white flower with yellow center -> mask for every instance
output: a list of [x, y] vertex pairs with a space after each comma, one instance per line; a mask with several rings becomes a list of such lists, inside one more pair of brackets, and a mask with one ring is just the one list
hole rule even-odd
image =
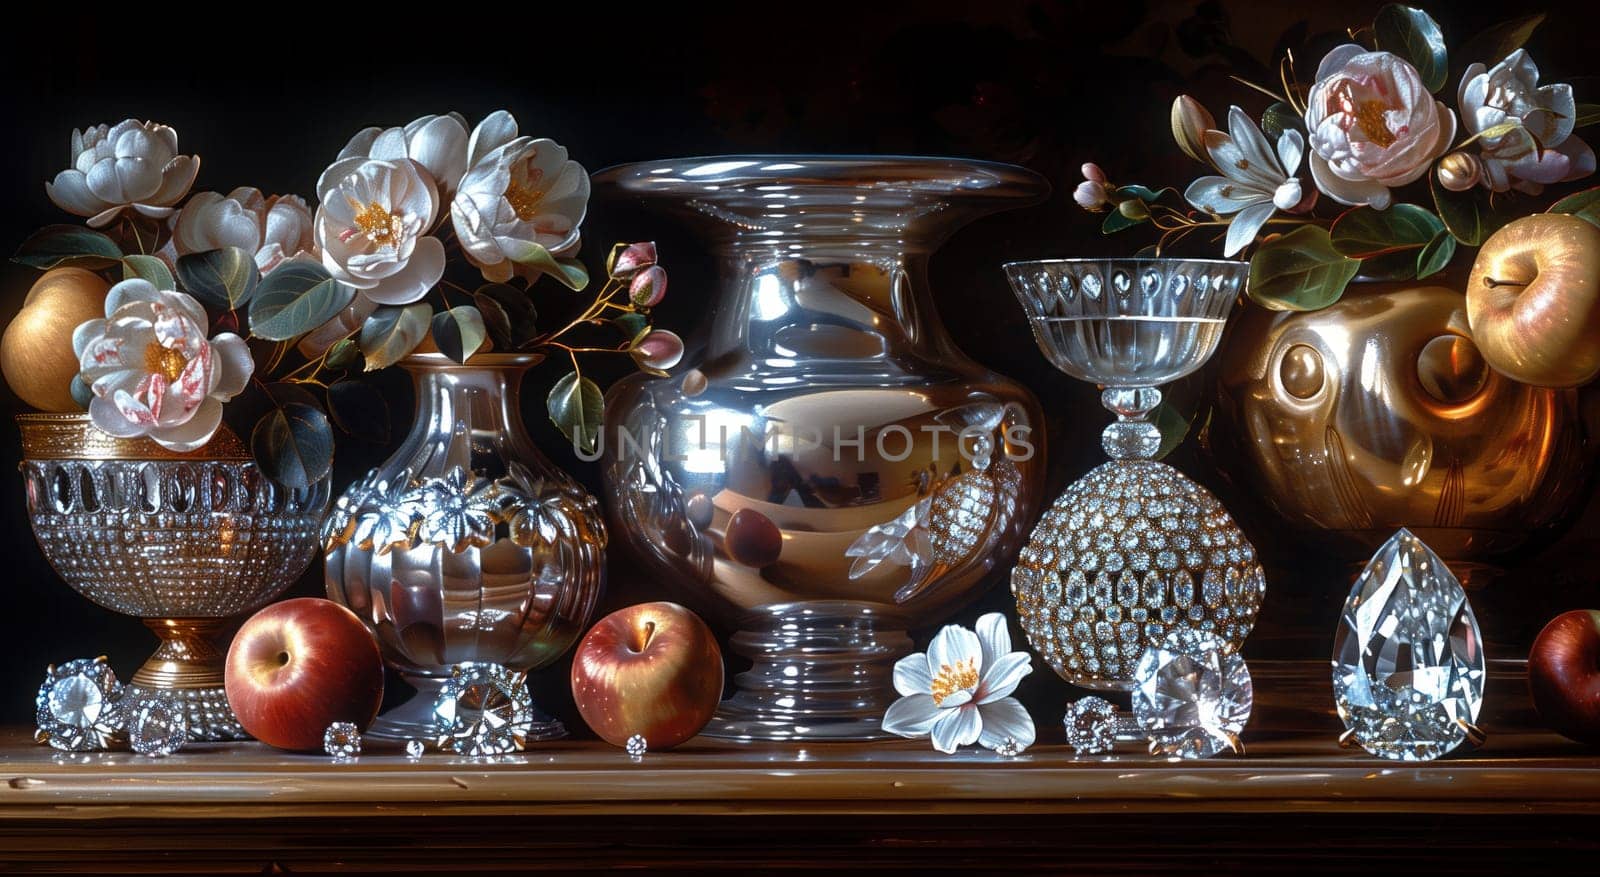
[[991, 750], [1012, 749], [1019, 752], [1032, 744], [1036, 736], [1033, 721], [1019, 701], [1011, 696], [1019, 683], [1032, 669], [1028, 652], [1011, 652], [1011, 642], [1004, 615], [992, 612], [977, 619], [976, 632], [957, 625], [946, 626], [934, 637], [926, 653], [907, 656], [894, 665], [894, 686], [902, 696], [886, 712], [881, 725], [886, 732], [913, 738], [931, 736], [934, 748], [947, 754], [975, 742]]
[[319, 204], [315, 219], [316, 241], [322, 252], [322, 262], [335, 278], [357, 289], [369, 301], [385, 305], [405, 305], [421, 299], [441, 278], [445, 267], [445, 249], [438, 239], [428, 235], [439, 210], [439, 196], [432, 180], [416, 161], [356, 158], [343, 159], [327, 169], [319, 183]]
[[220, 425], [223, 404], [244, 389], [255, 365], [244, 340], [231, 332], [207, 339], [208, 320], [203, 308], [189, 294], [158, 289], [148, 281], [130, 278], [111, 287], [106, 298], [106, 318], [87, 321], [74, 330], [73, 346], [80, 363], [80, 376], [94, 394], [88, 411], [94, 426], [119, 438], [148, 437], [169, 450], [188, 452], [206, 444]]
[[588, 175], [579, 163], [569, 160], [566, 148], [551, 140], [518, 136], [517, 122], [508, 112], [500, 111], [490, 115], [473, 131], [468, 149], [468, 166], [451, 204], [452, 222], [465, 254], [489, 282], [503, 282], [515, 275], [537, 280], [544, 251], [557, 258], [575, 252], [580, 243], [580, 225], [585, 215], [590, 190]]

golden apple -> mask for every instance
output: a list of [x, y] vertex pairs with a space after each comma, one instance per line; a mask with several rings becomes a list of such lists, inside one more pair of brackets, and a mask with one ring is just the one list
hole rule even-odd
[[1498, 372], [1521, 382], [1546, 388], [1568, 388], [1585, 384], [1600, 374], [1600, 228], [1582, 219], [1564, 214], [1538, 214], [1515, 220], [1491, 236], [1480, 249], [1467, 284], [1467, 314], [1473, 337], [1485, 360]]
[[79, 268], [61, 267], [45, 272], [30, 288], [21, 310], [8, 326], [0, 340], [0, 371], [13, 392], [25, 403], [44, 412], [69, 412], [82, 410], [70, 393], [71, 380], [79, 371], [79, 364], [72, 347], [72, 332], [84, 321], [104, 317], [104, 306], [109, 284], [98, 274]]
[[690, 610], [672, 602], [652, 602], [623, 608], [605, 617], [586, 634], [576, 651], [570, 677], [575, 703], [584, 720], [599, 737], [615, 746], [624, 746], [632, 735], [642, 736], [651, 750], [669, 749], [691, 738], [710, 721], [719, 703], [723, 687], [723, 670], [720, 648], [710, 628]]

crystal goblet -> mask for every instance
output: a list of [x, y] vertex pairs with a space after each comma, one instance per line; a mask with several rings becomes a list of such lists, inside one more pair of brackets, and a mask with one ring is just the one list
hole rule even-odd
[[1246, 283], [1248, 264], [1232, 261], [1164, 259], [1064, 259], [1008, 263], [1005, 269], [1015, 293], [1027, 311], [1038, 346], [1060, 371], [1102, 387], [1102, 403], [1118, 418], [1102, 432], [1102, 446], [1111, 459], [1072, 484], [1040, 519], [1012, 574], [1012, 586], [1022, 625], [1032, 646], [1067, 681], [1088, 689], [1129, 690], [1136, 665], [1147, 647], [1159, 644], [1171, 629], [1185, 626], [1211, 633], [1229, 653], [1236, 651], [1253, 626], [1266, 583], [1252, 546], [1214, 495], [1172, 467], [1156, 460], [1162, 435], [1150, 416], [1163, 398], [1158, 387], [1197, 371], [1216, 350], [1229, 311]]

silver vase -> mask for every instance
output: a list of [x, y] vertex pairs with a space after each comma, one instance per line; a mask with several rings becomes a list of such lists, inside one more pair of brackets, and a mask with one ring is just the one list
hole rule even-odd
[[[524, 373], [540, 360], [536, 355], [482, 354], [461, 365], [440, 354], [415, 354], [400, 362], [414, 377], [417, 411], [411, 433], [389, 460], [339, 497], [324, 529], [328, 596], [361, 616], [377, 635], [387, 661], [419, 694], [379, 718], [369, 733], [388, 739], [437, 738], [433, 706], [455, 665], [466, 662], [499, 664], [520, 675], [558, 659], [586, 629], [604, 588], [606, 531], [595, 499], [539, 453], [522, 425], [517, 392]], [[537, 713], [527, 738], [546, 739], [566, 733], [558, 721]]]
[[912, 645], [906, 630], [936, 624], [971, 599], [1013, 555], [1040, 499], [1044, 471], [1042, 413], [1029, 391], [971, 361], [954, 346], [933, 309], [925, 282], [929, 254], [947, 234], [978, 215], [1038, 201], [1049, 190], [1045, 180], [1019, 167], [946, 159], [721, 157], [662, 161], [613, 168], [596, 176], [597, 184], [663, 203], [704, 230], [724, 263], [724, 281], [704, 353], [665, 379], [637, 376], [615, 384], [608, 401], [603, 471], [616, 531], [685, 601], [734, 632], [731, 647], [753, 663], [705, 733], [735, 739], [877, 739], [884, 710], [894, 698], [892, 666]]

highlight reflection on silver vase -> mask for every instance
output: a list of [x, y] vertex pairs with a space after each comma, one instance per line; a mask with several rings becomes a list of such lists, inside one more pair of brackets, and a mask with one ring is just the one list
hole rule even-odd
[[[524, 373], [542, 358], [531, 354], [478, 354], [459, 365], [438, 352], [409, 355], [399, 363], [413, 375], [417, 410], [411, 433], [391, 458], [340, 497], [324, 526], [327, 596], [351, 609], [373, 629], [388, 662], [419, 694], [379, 717], [369, 734], [390, 739], [437, 738], [434, 703], [457, 663], [497, 663], [519, 674], [546, 665], [563, 654], [586, 628], [603, 590], [606, 531], [595, 499], [540, 454], [523, 427], [517, 393]], [[526, 737], [535, 740], [565, 735], [560, 722], [536, 713]]]
[[733, 649], [753, 662], [705, 733], [737, 739], [877, 739], [884, 711], [893, 699], [892, 663], [912, 648], [906, 629], [934, 624], [975, 596], [990, 574], [1008, 563], [1040, 498], [1044, 441], [1038, 404], [1024, 388], [977, 365], [955, 348], [933, 311], [924, 281], [929, 254], [948, 233], [978, 215], [1038, 201], [1048, 190], [1043, 178], [1017, 167], [946, 159], [720, 157], [660, 161], [614, 168], [597, 175], [598, 183], [634, 196], [659, 199], [708, 230], [726, 276], [708, 344], [697, 363], [661, 380], [638, 375], [615, 384], [609, 401], [604, 474], [617, 532], [693, 606], [734, 630]]
[[1039, 347], [1060, 371], [1103, 387], [1102, 404], [1118, 416], [1102, 433], [1102, 446], [1111, 459], [1072, 484], [1042, 517], [1012, 574], [1012, 587], [1023, 627], [1034, 649], [1067, 681], [1086, 688], [1127, 690], [1145, 648], [1160, 644], [1171, 629], [1186, 626], [1212, 633], [1227, 653], [1235, 652], [1253, 626], [1265, 588], [1264, 574], [1247, 539], [1213, 495], [1169, 465], [1156, 461], [1162, 435], [1149, 416], [1161, 402], [1160, 386], [1195, 372], [1217, 348], [1227, 315], [1246, 282], [1248, 263], [1210, 260], [1124, 259], [1022, 261], [1004, 266], [1014, 290], [1027, 312]]

